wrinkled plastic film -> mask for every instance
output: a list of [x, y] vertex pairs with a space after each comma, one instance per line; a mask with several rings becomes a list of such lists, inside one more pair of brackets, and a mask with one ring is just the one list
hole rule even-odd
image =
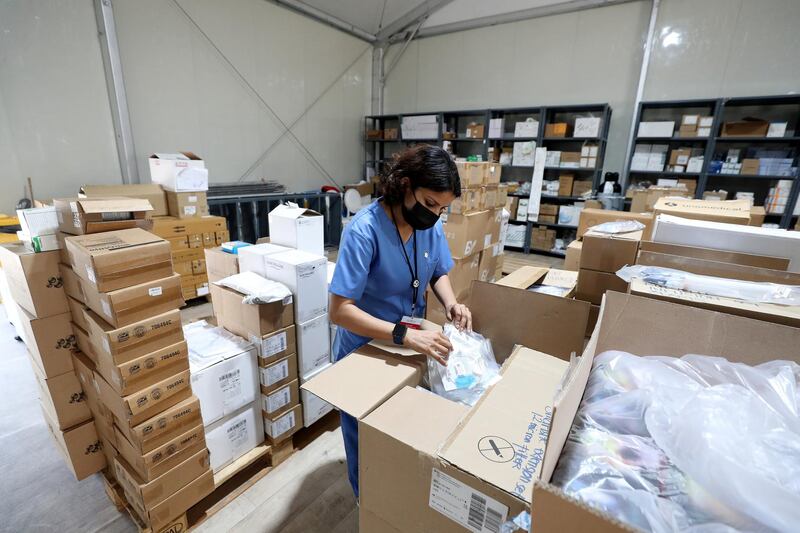
[[620, 220], [618, 221], [614, 221], [602, 223], [589, 228], [589, 231], [599, 232], [606, 234], [621, 234], [644, 230], [645, 225], [638, 221], [634, 220]]
[[713, 296], [731, 298], [756, 303], [768, 303], [781, 305], [794, 306], [800, 305], [800, 287], [764, 282], [754, 282], [700, 275], [678, 270], [662, 267], [639, 265], [626, 265], [617, 272], [617, 276], [629, 283], [634, 277], [650, 284], [671, 289], [681, 290]]
[[753, 367], [711, 356], [687, 355], [681, 358], [636, 356], [611, 350], [596, 357], [583, 400], [551, 482], [614, 517], [645, 531], [796, 531], [800, 517], [800, 365], [786, 361], [774, 361]]
[[447, 367], [442, 365], [432, 358], [428, 358], [428, 379], [431, 391], [442, 397], [471, 406], [475, 404], [486, 389], [500, 379], [499, 372], [500, 368], [495, 359], [490, 341], [474, 331], [460, 330], [451, 324], [445, 324], [444, 333], [450, 341], [453, 347], [448, 359]]
[[243, 272], [222, 279], [216, 282], [217, 285], [230, 288], [245, 295], [243, 299], [243, 304], [266, 304], [276, 302], [283, 302], [285, 306], [292, 302], [292, 294], [288, 287], [276, 281], [268, 280], [253, 272]]

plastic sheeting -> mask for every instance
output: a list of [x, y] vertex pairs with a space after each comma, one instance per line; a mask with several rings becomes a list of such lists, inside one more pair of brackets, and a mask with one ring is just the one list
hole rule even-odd
[[611, 235], [627, 233], [644, 230], [645, 225], [638, 221], [634, 220], [622, 220], [618, 221], [614, 221], [602, 223], [589, 228], [589, 231], [598, 232]]
[[210, 325], [204, 319], [183, 326], [184, 335], [188, 346], [189, 354], [190, 371], [196, 371], [243, 352], [251, 348], [252, 344], [244, 339], [227, 331], [223, 328]]
[[267, 279], [253, 272], [248, 271], [236, 274], [219, 280], [216, 284], [233, 289], [245, 295], [243, 299], [243, 304], [266, 304], [274, 302], [281, 301], [286, 305], [292, 302], [292, 294], [288, 287], [278, 282]]
[[474, 405], [486, 389], [500, 379], [499, 372], [500, 368], [495, 359], [490, 341], [474, 331], [459, 330], [453, 324], [445, 324], [444, 333], [451, 342], [453, 349], [448, 357], [447, 366], [442, 365], [432, 358], [428, 357], [428, 381], [432, 392], [438, 395], [470, 406]]
[[652, 532], [687, 531], [706, 533], [736, 531], [798, 531], [800, 513], [800, 366], [792, 362], [774, 361], [754, 367], [716, 357], [693, 355], [681, 357], [641, 357], [611, 350], [596, 357], [582, 403], [551, 482], [580, 499], [637, 528]]

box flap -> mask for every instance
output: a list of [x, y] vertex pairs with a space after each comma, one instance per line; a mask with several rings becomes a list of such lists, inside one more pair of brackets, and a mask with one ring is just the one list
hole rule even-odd
[[788, 269], [790, 260], [782, 257], [776, 257], [723, 250], [649, 241], [641, 241], [639, 250], [644, 251], [688, 257], [741, 265], [765, 268], [784, 271]]
[[578, 273], [577, 271], [571, 271], [556, 269], [550, 269], [542, 282], [542, 285], [552, 286], [570, 289], [575, 287], [577, 283]]
[[778, 270], [733, 264], [717, 261], [646, 251], [640, 251], [638, 255], [637, 264], [675, 269], [701, 275], [757, 282], [766, 282], [791, 285], [800, 285], [800, 274]]
[[288, 202], [288, 203], [279, 205], [268, 214], [271, 216], [278, 216], [291, 219], [297, 219], [302, 217], [321, 216], [321, 214], [313, 210], [298, 206], [296, 203]]
[[364, 417], [405, 386], [415, 386], [419, 384], [427, 367], [424, 357], [396, 357], [374, 346], [366, 345], [341, 360], [305, 383], [301, 388], [317, 396], [359, 420]]
[[184, 161], [195, 160], [203, 160], [194, 153], [186, 151], [188, 152], [172, 153], [156, 153], [150, 156], [151, 159], [172, 160], [180, 160]]
[[535, 533], [583, 533], [587, 531], [594, 533], [635, 533], [639, 531], [591, 507], [580, 500], [569, 495], [554, 486], [541, 482], [537, 482], [534, 489], [531, 514], [535, 517]]
[[77, 202], [85, 213], [90, 214], [98, 213], [150, 211], [154, 208], [147, 199], [126, 197], [110, 197], [106, 198], [79, 198]]
[[478, 281], [472, 284], [468, 305], [473, 315], [473, 329], [492, 341], [493, 351], [498, 362], [503, 362], [511, 353], [515, 345], [520, 345], [568, 360], [571, 353], [582, 353], [584, 344], [584, 337], [590, 309], [590, 303]]
[[121, 230], [110, 232], [67, 237], [67, 241], [84, 249], [91, 255], [96, 256], [115, 250], [165, 241], [164, 239], [144, 230], [137, 228]]
[[138, 194], [145, 195], [162, 194], [164, 189], [158, 184], [149, 183], [145, 184], [106, 185], [93, 185], [85, 184], [79, 189], [80, 194], [89, 197], [113, 197], [123, 193], [127, 196], [134, 196]]
[[520, 289], [527, 289], [539, 281], [548, 274], [549, 269], [545, 267], [523, 266], [496, 282], [497, 285], [512, 287]]
[[488, 390], [462, 421], [440, 450], [439, 456], [451, 464], [484, 480], [526, 501], [531, 501], [534, 480], [538, 478], [541, 471], [556, 395], [569, 366], [567, 361], [523, 347], [517, 347], [502, 369], [502, 379]]

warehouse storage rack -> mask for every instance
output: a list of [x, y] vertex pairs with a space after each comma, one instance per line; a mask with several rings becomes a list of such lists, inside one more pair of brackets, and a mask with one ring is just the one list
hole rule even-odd
[[[680, 146], [702, 147], [704, 159], [701, 171], [696, 173], [661, 171], [628, 170], [623, 187], [646, 180], [656, 182], [658, 178], [687, 178], [696, 180], [695, 198], [702, 198], [705, 191], [723, 189], [733, 194], [746, 190], [754, 192], [756, 205], [763, 205], [768, 189], [780, 180], [790, 180], [792, 184], [787, 202], [783, 213], [767, 213], [766, 220], [787, 229], [795, 226], [798, 217], [793, 214], [800, 192], [800, 179], [796, 176], [785, 176], [750, 174], [725, 174], [708, 172], [712, 160], [724, 160], [728, 148], [740, 148], [743, 152], [749, 148], [767, 148], [790, 149], [796, 167], [800, 145], [800, 95], [776, 95], [770, 96], [736, 97], [729, 98], [643, 102], [638, 106], [635, 129], [630, 148], [629, 170], [631, 165], [636, 144], [667, 144], [671, 150]], [[683, 114], [697, 114], [714, 117], [709, 137], [682, 137], [675, 135], [668, 137], [640, 137], [639, 124], [643, 121], [674, 120], [678, 125]], [[723, 123], [730, 121], [737, 121], [750, 116], [758, 117], [770, 121], [788, 121], [787, 131], [783, 137], [727, 137], [722, 135]]]
[[[612, 110], [607, 103], [590, 104], [440, 111], [436, 112], [365, 116], [364, 123], [365, 162], [364, 178], [368, 180], [372, 174], [379, 174], [391, 160], [392, 154], [407, 146], [419, 144], [432, 144], [443, 146], [445, 141], [452, 143], [454, 153], [463, 157], [478, 155], [485, 161], [490, 147], [498, 149], [511, 146], [516, 142], [536, 141], [536, 147], [545, 147], [552, 150], [568, 150], [579, 151], [584, 142], [594, 142], [598, 145], [597, 165], [593, 168], [577, 168], [545, 167], [544, 179], [557, 179], [561, 172], [575, 174], [575, 179], [591, 179], [593, 192], [597, 190], [602, 181], [604, 159]], [[593, 137], [546, 137], [545, 133], [547, 125], [558, 122], [573, 124], [576, 117], [597, 117], [601, 119], [598, 135]], [[404, 116], [417, 116], [436, 115], [438, 124], [438, 136], [422, 139], [403, 139], [401, 124]], [[530, 249], [530, 237], [533, 226], [543, 226], [560, 231], [575, 231], [577, 227], [557, 224], [515, 221], [513, 212], [510, 224], [526, 226], [524, 247], [507, 246], [509, 249], [563, 258], [563, 253]], [[533, 170], [533, 166], [503, 165], [502, 181], [530, 181]], [[514, 137], [515, 122], [524, 122], [528, 117], [538, 121], [537, 135], [529, 137]], [[499, 138], [489, 138], [490, 119], [505, 118], [503, 135]], [[584, 199], [571, 196], [541, 196], [542, 203], [566, 204]], [[369, 138], [369, 130], [382, 130], [397, 129], [397, 139]], [[465, 137], [466, 126], [474, 122], [484, 126], [483, 137]], [[445, 138], [443, 133], [449, 129], [456, 132], [455, 138]]]
[[342, 229], [342, 198], [340, 194], [311, 192], [305, 193], [277, 193], [265, 192], [266, 188], [255, 184], [243, 184], [239, 185], [211, 186], [208, 192], [208, 201], [210, 214], [226, 217], [231, 240], [240, 240], [253, 243], [260, 238], [269, 236], [268, 213], [283, 202], [292, 202], [320, 213], [324, 218], [324, 238], [326, 246], [339, 246]]

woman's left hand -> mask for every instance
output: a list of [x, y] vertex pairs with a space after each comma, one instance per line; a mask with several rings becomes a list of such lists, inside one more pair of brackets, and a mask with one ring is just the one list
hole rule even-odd
[[456, 303], [451, 305], [447, 310], [447, 316], [448, 320], [452, 321], [458, 329], [470, 331], [472, 330], [472, 316], [470, 311], [466, 305]]

